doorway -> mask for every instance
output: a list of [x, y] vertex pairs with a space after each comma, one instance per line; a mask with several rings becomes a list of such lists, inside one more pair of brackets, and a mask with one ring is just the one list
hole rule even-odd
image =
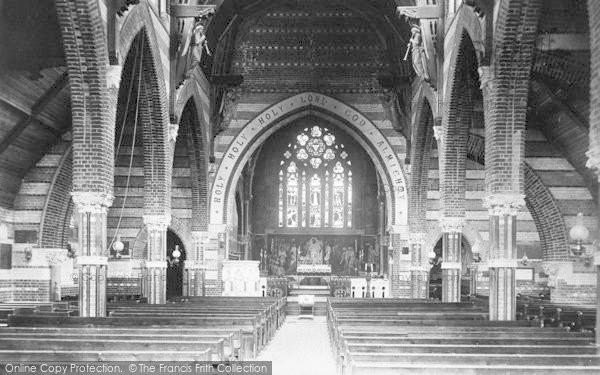
[[[442, 274], [443, 252], [443, 240], [441, 236], [433, 250], [435, 257], [429, 260], [432, 265], [430, 272], [429, 283], [429, 298], [442, 300]], [[463, 235], [461, 239], [461, 281], [460, 286], [461, 292], [461, 296], [470, 294], [470, 275], [468, 266], [473, 262], [473, 257], [470, 244]]]
[[[175, 297], [183, 296], [183, 283], [184, 265], [186, 258], [186, 252], [182, 241], [174, 232], [169, 229], [167, 232], [167, 263], [166, 298], [169, 299]], [[179, 254], [175, 251], [178, 250]]]

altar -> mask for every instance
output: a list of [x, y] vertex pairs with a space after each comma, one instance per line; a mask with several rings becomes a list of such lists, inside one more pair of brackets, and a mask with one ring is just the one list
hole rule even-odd
[[332, 272], [331, 265], [327, 264], [301, 264], [297, 266], [297, 275], [331, 275]]
[[253, 246], [254, 252], [253, 257], [260, 262], [261, 275], [278, 277], [303, 276], [317, 275], [322, 276], [345, 276], [349, 277], [358, 276], [363, 272], [367, 271], [366, 264], [370, 265], [369, 272], [382, 272], [379, 266], [379, 256], [380, 248], [374, 236], [368, 236], [357, 233], [351, 233], [336, 235], [313, 233], [315, 234], [297, 233], [270, 233], [265, 236], [255, 236]]

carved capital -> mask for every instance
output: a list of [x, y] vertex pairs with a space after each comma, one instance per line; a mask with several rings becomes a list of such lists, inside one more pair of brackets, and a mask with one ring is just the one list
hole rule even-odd
[[194, 243], [205, 243], [208, 241], [209, 237], [209, 233], [205, 231], [192, 231], [191, 234]]
[[169, 126], [169, 141], [175, 143], [178, 135], [179, 128], [179, 124], [177, 123], [171, 123]]
[[171, 221], [171, 215], [143, 215], [143, 222], [146, 226], [149, 232], [162, 231], [166, 231]]
[[590, 149], [585, 153], [588, 158], [586, 163], [586, 167], [595, 171], [598, 177], [600, 183], [600, 143], [592, 148], [592, 138], [590, 135]]
[[465, 217], [440, 217], [440, 225], [443, 232], [449, 233], [453, 232], [458, 233], [462, 232], [462, 229], [465, 223]]
[[423, 245], [426, 243], [428, 236], [426, 232], [411, 232], [409, 235], [409, 242], [410, 244]]
[[483, 200], [483, 207], [488, 209], [490, 215], [500, 216], [507, 215], [515, 216], [521, 207], [525, 206], [524, 195], [515, 193], [503, 193], [501, 194], [494, 194], [486, 196]]
[[67, 260], [67, 251], [65, 250], [63, 251], [53, 251], [46, 254], [45, 257], [50, 266], [57, 265], [61, 264]]
[[239, 99], [241, 96], [241, 91], [238, 89], [228, 89], [223, 96], [220, 115], [220, 120], [218, 132], [222, 131], [227, 129], [234, 118], [237, 111], [237, 107]]
[[71, 195], [78, 212], [83, 213], [106, 213], [108, 208], [111, 206], [114, 198], [112, 195], [106, 193], [90, 192], [72, 192]]
[[442, 145], [444, 141], [443, 127], [440, 125], [435, 125], [437, 126], [433, 126], [434, 136], [435, 139]]
[[480, 86], [485, 100], [488, 96], [492, 93], [494, 89], [495, 76], [493, 68], [489, 66], [483, 66], [478, 68], [478, 70], [480, 81]]
[[109, 90], [112, 89], [118, 90], [120, 85], [122, 70], [122, 66], [120, 65], [107, 65], [106, 77], [107, 81], [107, 87]]
[[559, 271], [560, 267], [560, 263], [544, 262], [541, 267], [544, 273], [548, 275], [548, 286], [552, 288], [557, 286], [557, 278]]
[[399, 234], [404, 240], [408, 239], [409, 235], [408, 226], [404, 225], [393, 225], [389, 226], [388, 230], [390, 234]]

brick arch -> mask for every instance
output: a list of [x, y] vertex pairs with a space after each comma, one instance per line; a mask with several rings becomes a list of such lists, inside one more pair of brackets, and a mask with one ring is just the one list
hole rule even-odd
[[[184, 221], [176, 217], [172, 217], [168, 229], [175, 233], [181, 240], [188, 254], [193, 248], [193, 241], [191, 235], [191, 228]], [[134, 242], [132, 249], [132, 258], [137, 259], [147, 259], [147, 248], [148, 234], [147, 229], [144, 225], [139, 231]]]
[[[115, 112], [105, 108], [113, 108], [109, 97], [107, 75], [108, 49], [98, 0], [81, 0], [76, 2], [67, 0], [55, 0], [57, 15], [61, 30], [69, 78], [73, 131], [73, 191], [78, 192], [95, 192], [111, 200], [113, 189], [113, 174], [114, 158], [113, 145]], [[95, 155], [90, 159], [88, 155]]]
[[[552, 194], [542, 181], [528, 164], [524, 162], [525, 190], [525, 199], [526, 205], [534, 221], [540, 240], [544, 260], [568, 260], [568, 243], [566, 227], [563, 216]], [[468, 143], [469, 147], [468, 156], [471, 160], [480, 164], [485, 165], [485, 142], [482, 137], [470, 134]]]
[[456, 25], [454, 35], [447, 35], [447, 38], [453, 38], [453, 44], [450, 50], [450, 55], [448, 59], [450, 62], [448, 69], [444, 71], [445, 78], [444, 87], [444, 103], [449, 103], [452, 97], [451, 91], [449, 88], [453, 86], [456, 69], [462, 69], [458, 60], [464, 40], [464, 34], [468, 35], [473, 47], [476, 52], [478, 65], [483, 66], [489, 63], [489, 57], [492, 47], [490, 41], [486, 41], [484, 32], [479, 19], [472, 9], [466, 6], [462, 6], [454, 21]]
[[412, 135], [411, 160], [411, 176], [409, 184], [409, 198], [408, 205], [409, 209], [408, 218], [409, 228], [412, 233], [423, 233], [427, 231], [427, 224], [426, 213], [427, 209], [428, 179], [428, 174], [430, 167], [431, 158], [430, 154], [432, 150], [434, 118], [430, 99], [422, 96], [418, 101], [413, 111], [414, 115]]
[[484, 103], [484, 111], [486, 130], [486, 146], [488, 162], [486, 166], [486, 183], [487, 191], [492, 194], [505, 193], [524, 194], [524, 176], [521, 168], [514, 169], [513, 165], [520, 164], [525, 154], [525, 137], [529, 86], [539, 18], [543, 0], [533, 0], [524, 2], [519, 0], [505, 0], [498, 3], [494, 35], [494, 48], [491, 69], [488, 77], [482, 79]]
[[371, 158], [380, 176], [384, 182], [388, 212], [388, 221], [397, 233], [407, 237], [407, 192], [404, 170], [393, 147], [377, 127], [359, 111], [341, 101], [319, 93], [305, 92], [287, 98], [266, 109], [249, 122], [231, 142], [228, 149], [224, 154], [216, 174], [211, 193], [210, 206], [210, 224], [216, 232], [223, 232], [230, 220], [229, 205], [233, 200], [235, 187], [244, 166], [254, 151], [273, 133], [291, 121], [309, 114], [323, 117], [346, 130], [363, 148]]
[[69, 223], [73, 209], [73, 203], [71, 199], [73, 158], [72, 145], [65, 152], [62, 157], [58, 167], [50, 184], [50, 188], [45, 200], [39, 231], [40, 235], [39, 246], [45, 248], [66, 248], [68, 236]]
[[190, 97], [180, 117], [180, 124], [178, 140], [175, 147], [182, 141], [187, 143], [192, 184], [192, 221], [191, 225], [193, 230], [204, 231], [208, 230], [208, 219], [207, 215], [208, 209], [208, 162], [207, 141], [204, 130], [208, 127], [199, 120], [200, 111], [197, 102], [194, 97]]
[[448, 88], [449, 98], [445, 105], [442, 120], [443, 141], [440, 150], [440, 190], [442, 205], [442, 217], [464, 217], [466, 213], [465, 201], [466, 183], [466, 160], [467, 142], [472, 114], [473, 104], [472, 92], [473, 88], [469, 81], [470, 70], [475, 62], [472, 58], [475, 49], [467, 32], [463, 31], [461, 35], [457, 36], [461, 41], [456, 55], [454, 70]]
[[525, 181], [525, 203], [534, 220], [540, 239], [543, 257], [544, 260], [555, 261], [565, 261], [569, 259], [568, 252], [568, 244], [566, 224], [558, 206], [552, 194], [533, 170], [532, 168], [526, 165], [524, 173]]
[[172, 170], [170, 146], [168, 142], [169, 128], [168, 103], [166, 86], [159, 46], [148, 4], [144, 2], [132, 8], [127, 14], [119, 33], [119, 56], [126, 56], [129, 52], [134, 41], [141, 34], [144, 39], [145, 45], [143, 60], [144, 72], [142, 80], [142, 89], [140, 93], [140, 117], [144, 126], [144, 157], [145, 192], [144, 213], [151, 215], [170, 215], [171, 176]]
[[[588, 10], [591, 58], [590, 71], [595, 72], [600, 71], [600, 1], [587, 0]], [[587, 166], [592, 169], [595, 169], [597, 174], [600, 173], [600, 109], [597, 105], [590, 108], [589, 121], [589, 150], [587, 154], [588, 158], [588, 162]], [[600, 102], [600, 75], [596, 74], [591, 74], [590, 80], [590, 103], [596, 103]]]
[[[423, 254], [427, 254], [432, 251], [433, 251], [436, 245], [442, 238], [443, 232], [441, 227], [439, 223], [436, 223], [433, 228], [429, 228], [429, 229], [426, 241], [423, 247]], [[462, 235], [467, 241], [471, 250], [476, 243], [482, 244], [484, 242], [481, 236], [477, 230], [466, 220], [462, 228]], [[482, 252], [480, 255], [483, 260], [487, 259], [487, 253]]]

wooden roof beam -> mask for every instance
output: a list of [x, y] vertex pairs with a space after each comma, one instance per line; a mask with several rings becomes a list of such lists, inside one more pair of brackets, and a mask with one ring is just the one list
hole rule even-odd
[[[54, 83], [36, 102], [32, 107], [30, 113], [26, 114], [26, 117], [24, 118], [15, 125], [0, 143], [0, 154], [2, 154], [25, 130], [33, 121], [38, 120], [37, 117], [43, 112], [46, 107], [68, 84], [68, 75], [66, 70]], [[63, 133], [54, 128], [44, 124], [40, 121], [46, 128], [48, 130], [58, 137]]]

